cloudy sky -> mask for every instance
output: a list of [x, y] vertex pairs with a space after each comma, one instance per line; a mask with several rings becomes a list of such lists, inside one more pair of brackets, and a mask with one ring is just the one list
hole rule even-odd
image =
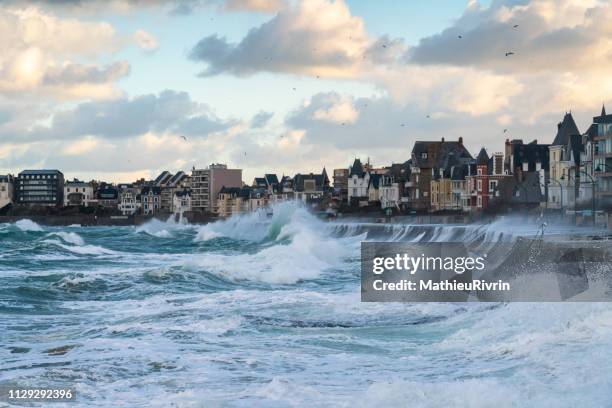
[[551, 142], [564, 112], [572, 110], [582, 132], [604, 102], [612, 102], [612, 2], [605, 0], [452, 0], [400, 2], [389, 0], [33, 0], [0, 0], [0, 173], [16, 173], [26, 168], [59, 168], [68, 177], [122, 181], [153, 177], [161, 170], [186, 170], [219, 161], [244, 169], [245, 182], [266, 171], [289, 174], [348, 166], [356, 156], [379, 166], [407, 160], [415, 140], [464, 138], [470, 150], [501, 151], [506, 137]]

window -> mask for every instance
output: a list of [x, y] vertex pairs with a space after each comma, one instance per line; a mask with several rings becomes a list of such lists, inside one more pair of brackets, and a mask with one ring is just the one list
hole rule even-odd
[[482, 180], [478, 179], [480, 180], [477, 180], [477, 187], [478, 191], [482, 191]]
[[421, 158], [423, 159], [427, 159], [428, 155], [426, 152], [422, 152], [424, 153], [421, 153]]
[[497, 182], [495, 179], [494, 181], [490, 181], [489, 186], [489, 190], [491, 191], [495, 191], [497, 188]]

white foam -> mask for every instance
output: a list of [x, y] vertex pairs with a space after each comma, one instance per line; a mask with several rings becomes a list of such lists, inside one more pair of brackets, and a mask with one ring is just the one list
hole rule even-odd
[[192, 228], [194, 227], [190, 225], [184, 220], [176, 222], [172, 216], [165, 221], [162, 221], [154, 218], [136, 228], [136, 233], [143, 233], [160, 238], [172, 238], [175, 232]]
[[39, 225], [31, 220], [27, 219], [23, 219], [16, 222], [15, 225], [18, 228], [22, 231], [27, 232], [38, 232], [43, 231], [43, 228]]
[[85, 243], [81, 236], [74, 232], [66, 232], [60, 231], [58, 232], [54, 232], [48, 235], [49, 236], [57, 236], [61, 238], [65, 242], [80, 246], [85, 245]]

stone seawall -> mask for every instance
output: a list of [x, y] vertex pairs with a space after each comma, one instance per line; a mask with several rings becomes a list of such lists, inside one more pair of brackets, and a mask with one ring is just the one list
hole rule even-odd
[[[92, 226], [125, 226], [140, 225], [145, 223], [154, 219], [165, 221], [171, 217], [171, 214], [160, 214], [152, 216], [139, 215], [131, 216], [97, 216], [89, 214], [76, 214], [72, 215], [30, 215], [8, 216], [0, 216], [0, 223], [13, 223], [25, 219], [31, 220], [41, 225], [54, 226], [67, 226], [71, 225]], [[209, 215], [198, 213], [188, 213], [183, 216], [190, 224], [205, 224], [213, 221], [217, 219]]]

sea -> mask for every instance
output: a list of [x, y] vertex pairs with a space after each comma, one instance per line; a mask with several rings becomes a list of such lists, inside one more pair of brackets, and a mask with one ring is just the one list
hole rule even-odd
[[[301, 204], [285, 203], [273, 206], [273, 213], [251, 213], [204, 225], [154, 220], [138, 227], [48, 227], [26, 220], [0, 226], [0, 387], [75, 389], [76, 402], [54, 403], [52, 407], [388, 407], [612, 407], [612, 303], [361, 303], [360, 298], [360, 244], [364, 241], [402, 241], [415, 242], [470, 241], [505, 242], [542, 233], [543, 226], [504, 218], [489, 224], [447, 225], [375, 224], [356, 219], [321, 220]], [[593, 231], [560, 225], [546, 225], [546, 236], [590, 235]]]

